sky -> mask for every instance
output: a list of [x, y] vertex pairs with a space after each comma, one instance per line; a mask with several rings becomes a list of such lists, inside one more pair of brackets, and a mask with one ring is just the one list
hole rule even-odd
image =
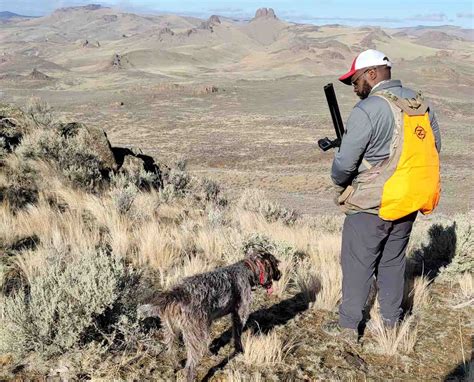
[[375, 0], [362, 1], [346, 0], [269, 0], [262, 1], [250, 0], [166, 0], [162, 1], [154, 0], [90, 0], [86, 1], [76, 0], [0, 0], [0, 11], [8, 11], [26, 15], [39, 16], [49, 14], [56, 8], [94, 3], [115, 7], [134, 13], [173, 13], [206, 18], [213, 14], [242, 19], [250, 19], [255, 13], [256, 9], [263, 7], [272, 7], [280, 19], [292, 22], [316, 24], [330, 24], [335, 23], [354, 26], [369, 25], [376, 25], [384, 27], [399, 27], [423, 25], [437, 26], [450, 24], [466, 28], [473, 28], [474, 20], [474, 0], [397, 0], [393, 1]]

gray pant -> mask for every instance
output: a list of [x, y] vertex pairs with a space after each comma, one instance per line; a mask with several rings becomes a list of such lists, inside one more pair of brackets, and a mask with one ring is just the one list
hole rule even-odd
[[417, 213], [416, 212], [406, 217], [393, 222], [383, 220], [376, 215], [367, 213], [358, 213], [345, 217], [342, 236], [341, 262], [343, 275], [342, 291], [343, 295], [342, 302], [339, 308], [339, 324], [343, 327], [357, 329], [363, 318], [363, 310], [375, 275], [377, 280], [379, 304], [382, 317], [388, 325], [394, 325], [399, 319], [402, 312], [401, 305], [403, 297], [405, 269], [405, 253], [414, 221]]

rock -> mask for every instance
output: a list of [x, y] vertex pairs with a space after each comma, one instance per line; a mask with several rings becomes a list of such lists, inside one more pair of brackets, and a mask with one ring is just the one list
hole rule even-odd
[[219, 91], [219, 89], [215, 86], [211, 85], [213, 86], [206, 86], [205, 88], [205, 92], [208, 94], [215, 93]]
[[273, 9], [271, 8], [259, 8], [256, 12], [254, 19], [260, 18], [264, 18], [277, 19], [276, 15]]
[[98, 127], [84, 126], [88, 134], [86, 136], [86, 141], [92, 149], [98, 156], [101, 159], [105, 166], [113, 170], [117, 170], [118, 167], [113, 153], [111, 145], [104, 130]]
[[70, 123], [61, 123], [56, 126], [57, 129], [60, 135], [66, 138], [69, 137], [73, 137], [77, 135], [78, 131], [82, 128], [82, 124], [76, 122], [72, 122]]
[[110, 15], [105, 15], [102, 17], [104, 21], [109, 22], [114, 22], [118, 20], [118, 16], [114, 14]]
[[47, 75], [39, 71], [35, 68], [34, 68], [32, 72], [29, 74], [28, 78], [34, 80], [42, 80], [44, 81], [49, 80], [52, 78]]
[[103, 8], [102, 5], [98, 4], [89, 4], [87, 5], [82, 7], [82, 9], [90, 11], [93, 11], [98, 10]]
[[159, 37], [160, 37], [164, 35], [167, 35], [174, 36], [175, 33], [169, 28], [167, 27], [160, 29], [159, 34], [158, 33]]
[[27, 127], [26, 124], [26, 117], [20, 109], [7, 105], [0, 104], [0, 151], [8, 152], [12, 152], [20, 142]]
[[187, 37], [188, 37], [192, 34], [197, 32], [198, 31], [194, 28], [190, 29], [188, 29], [185, 33]]
[[159, 189], [163, 187], [163, 175], [161, 169], [155, 162], [154, 158], [148, 155], [143, 154], [140, 150], [121, 147], [113, 147], [112, 151], [119, 169], [118, 172], [125, 174], [128, 178], [132, 179], [139, 189], [148, 189], [152, 188]]
[[79, 134], [83, 134], [82, 138], [85, 144], [93, 150], [101, 161], [106, 169], [117, 171], [118, 167], [112, 148], [105, 132], [102, 128], [98, 127], [87, 126], [73, 121], [72, 123], [60, 124], [56, 127], [59, 133], [64, 137], [74, 137]]
[[206, 21], [201, 23], [200, 27], [198, 28], [202, 29], [209, 30], [212, 32], [213, 32], [213, 27], [222, 23], [217, 15], [213, 15]]
[[139, 176], [141, 172], [144, 168], [144, 161], [139, 158], [135, 156], [131, 155], [126, 155], [128, 156], [125, 156], [124, 160], [120, 168], [120, 172], [125, 173], [131, 177], [139, 177]]
[[118, 53], [114, 54], [112, 61], [112, 66], [115, 67], [121, 67], [121, 57]]
[[216, 15], [211, 15], [209, 19], [208, 20], [209, 23], [214, 25], [219, 24], [221, 24], [221, 22], [218, 16]]

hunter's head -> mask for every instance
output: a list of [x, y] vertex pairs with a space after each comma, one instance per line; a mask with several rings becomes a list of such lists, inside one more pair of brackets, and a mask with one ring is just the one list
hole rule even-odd
[[374, 86], [380, 82], [391, 78], [391, 68], [392, 64], [386, 55], [379, 51], [369, 49], [359, 54], [354, 60], [349, 71], [338, 79], [346, 85], [352, 85], [357, 96], [362, 99], [367, 98]]

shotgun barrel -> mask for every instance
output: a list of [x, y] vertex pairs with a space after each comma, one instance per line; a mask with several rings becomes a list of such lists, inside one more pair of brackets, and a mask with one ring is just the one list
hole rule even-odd
[[332, 120], [336, 134], [336, 139], [332, 140], [326, 137], [322, 139], [318, 140], [318, 145], [323, 151], [327, 151], [331, 148], [339, 147], [341, 143], [344, 132], [344, 128], [338, 104], [333, 85], [334, 84], [330, 83], [324, 86], [324, 90], [326, 98], [329, 108]]

